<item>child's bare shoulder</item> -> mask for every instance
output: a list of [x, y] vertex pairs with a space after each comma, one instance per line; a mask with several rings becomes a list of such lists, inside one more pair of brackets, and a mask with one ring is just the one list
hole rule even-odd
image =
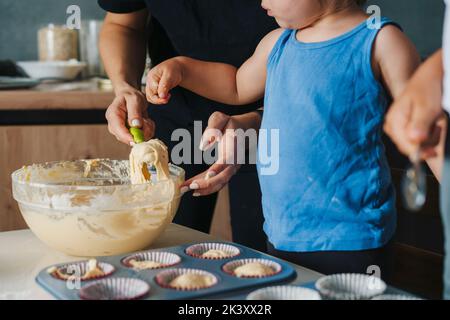
[[274, 48], [273, 47], [285, 30], [286, 29], [280, 28], [279, 28], [272, 31], [268, 34], [261, 40], [260, 45], [262, 45], [269, 46], [270, 48]]
[[286, 29], [280, 28], [279, 28], [272, 31], [263, 38], [260, 42], [257, 49], [260, 53], [263, 53], [267, 55], [271, 52], [276, 43], [282, 34], [285, 30]]
[[375, 41], [374, 48], [375, 58], [379, 59], [383, 59], [383, 57], [389, 57], [389, 55], [392, 60], [392, 55], [401, 54], [402, 52], [410, 54], [416, 51], [414, 46], [410, 40], [404, 32], [396, 25], [391, 24], [383, 27], [379, 32]]
[[394, 25], [387, 25], [379, 31], [373, 47], [373, 52], [372, 65], [374, 73], [378, 79], [382, 78], [386, 84], [392, 96], [395, 97], [399, 95], [403, 89], [406, 82], [420, 63], [420, 57], [414, 45], [403, 31], [398, 27]]

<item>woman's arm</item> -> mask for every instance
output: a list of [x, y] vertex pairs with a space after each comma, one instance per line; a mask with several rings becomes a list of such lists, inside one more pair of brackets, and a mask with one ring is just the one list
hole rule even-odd
[[105, 18], [103, 27], [101, 31], [99, 44], [100, 48], [100, 52], [108, 75], [112, 81], [116, 90], [124, 86], [131, 86], [139, 90], [140, 82], [145, 66], [146, 48], [147, 39], [146, 38], [146, 27], [148, 15], [148, 10], [144, 9], [139, 11], [125, 14], [108, 13]]
[[139, 11], [125, 14], [107, 13], [101, 32], [99, 44], [101, 56], [106, 70], [109, 77], [113, 82], [116, 98], [108, 108], [106, 115], [108, 122], [109, 131], [121, 141], [128, 144], [132, 142], [133, 140], [125, 125], [128, 119], [128, 125], [142, 127], [147, 140], [153, 135], [154, 128], [154, 124], [148, 117], [146, 112], [147, 104], [145, 97], [140, 90], [142, 74], [145, 66], [146, 48], [146, 27], [148, 16], [148, 10], [144, 9]]
[[247, 104], [259, 100], [264, 94], [266, 75], [266, 68], [268, 57], [277, 40], [283, 31], [282, 29], [278, 29], [267, 35], [260, 43], [252, 56], [238, 69], [228, 64], [207, 62], [197, 60], [186, 57], [179, 57], [171, 59], [155, 67], [149, 72], [146, 91], [148, 100], [153, 103], [158, 104], [162, 104], [166, 103], [170, 97], [169, 92], [171, 89], [179, 85], [195, 93], [210, 99], [227, 104], [234, 105], [238, 105]]

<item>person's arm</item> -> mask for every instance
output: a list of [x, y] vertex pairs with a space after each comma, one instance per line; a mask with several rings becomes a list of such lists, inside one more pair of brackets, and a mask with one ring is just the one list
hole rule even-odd
[[[416, 79], [412, 79], [408, 86], [408, 81], [419, 64], [420, 59], [413, 45], [400, 30], [393, 26], [389, 26], [381, 31], [375, 46], [375, 57], [378, 63], [382, 79], [393, 98], [397, 100], [397, 104], [404, 104], [413, 90], [423, 91], [430, 90], [435, 91], [429, 95], [437, 98], [432, 104], [438, 108], [434, 110], [421, 107], [427, 105], [432, 101], [416, 101], [416, 107], [405, 111], [408, 118], [400, 119], [391, 117], [398, 112], [396, 103], [388, 115], [385, 127], [387, 132], [402, 131], [400, 139], [408, 142], [398, 144], [399, 136], [391, 135], [394, 141], [406, 155], [411, 156], [415, 154], [420, 147], [423, 157], [428, 158], [427, 162], [436, 177], [440, 180], [443, 155], [444, 130], [446, 126], [445, 121], [438, 121], [441, 114], [441, 100], [442, 92], [440, 80], [436, 83], [436, 79], [442, 79], [442, 60], [441, 53], [437, 53], [426, 63], [431, 65], [426, 67], [418, 74], [423, 73], [424, 78], [419, 81], [427, 79], [432, 81], [427, 83], [420, 83], [425, 86], [422, 90], [414, 86]], [[404, 121], [409, 118], [411, 126], [409, 129]], [[414, 106], [410, 105], [406, 108]]]
[[443, 158], [446, 122], [443, 118], [442, 99], [443, 66], [442, 57], [442, 50], [439, 50], [426, 61], [417, 71], [411, 79], [406, 88], [399, 98], [395, 100], [388, 113], [384, 128], [386, 132], [397, 146], [401, 152], [407, 155], [411, 155], [420, 146], [422, 149], [422, 156], [427, 159], [428, 164], [438, 179], [440, 178]]
[[[411, 88], [408, 87], [408, 81], [419, 64], [420, 60], [415, 48], [402, 32], [395, 27], [391, 26], [382, 30], [375, 46], [375, 56], [379, 66], [382, 80], [394, 99], [400, 103], [404, 96]], [[408, 156], [414, 155], [420, 147], [424, 157], [431, 157], [426, 161], [437, 178], [440, 179], [443, 154], [443, 132], [442, 128], [445, 128], [445, 121], [437, 122], [438, 118], [434, 112], [430, 112], [424, 108], [415, 108], [408, 111], [410, 120], [415, 122], [414, 127], [410, 128], [401, 139], [409, 140], [408, 145], [402, 144], [398, 144], [399, 148]], [[398, 112], [394, 104], [392, 112], [388, 114], [385, 127], [387, 132], [395, 131], [406, 130], [404, 120], [397, 119], [392, 119], [392, 114]], [[440, 52], [431, 61], [433, 68], [425, 68], [425, 73], [433, 72], [426, 77], [431, 77], [434, 79], [442, 79], [442, 69], [437, 65], [442, 65], [441, 61]], [[442, 93], [439, 92], [441, 85], [436, 83], [427, 83], [426, 86], [437, 87], [438, 91], [432, 94], [440, 99]], [[434, 133], [430, 136], [430, 125], [434, 126]], [[398, 137], [393, 135], [394, 142], [398, 142]], [[430, 144], [434, 147], [427, 148]], [[410, 82], [414, 84], [414, 79]], [[438, 116], [442, 113], [438, 111]], [[440, 145], [436, 146], [440, 140]], [[430, 90], [436, 90], [435, 87]], [[440, 101], [438, 104], [440, 109]]]
[[375, 66], [374, 67], [375, 73], [378, 73], [385, 88], [386, 88], [393, 99], [398, 98], [406, 86], [414, 72], [420, 64], [420, 57], [415, 47], [402, 31], [395, 26], [389, 25], [381, 30], [375, 42], [373, 51], [374, 53]]
[[139, 11], [130, 13], [123, 14], [107, 13], [101, 32], [99, 41], [100, 51], [104, 65], [109, 77], [113, 82], [115, 90], [119, 90], [124, 87], [131, 86], [136, 89], [140, 89], [140, 80], [144, 71], [146, 54], [146, 27], [148, 15], [148, 10], [144, 9]]
[[109, 131], [121, 141], [130, 145], [133, 139], [126, 127], [127, 120], [130, 126], [141, 127], [144, 131], [144, 135], [148, 139], [153, 135], [154, 125], [147, 115], [147, 103], [144, 95], [141, 91], [141, 78], [145, 67], [146, 49], [146, 27], [149, 14], [147, 9], [134, 12], [121, 14], [111, 13], [107, 14], [101, 31], [99, 44], [101, 56], [107, 73], [113, 84], [116, 97], [108, 109], [106, 115], [108, 122]]
[[148, 100], [155, 104], [165, 104], [170, 98], [169, 91], [173, 88], [179, 85], [197, 94], [212, 100], [231, 105], [242, 105], [257, 101], [263, 96], [265, 87], [266, 73], [266, 67], [269, 54], [283, 31], [282, 29], [278, 29], [267, 35], [260, 43], [252, 56], [238, 69], [228, 64], [207, 62], [197, 60], [186, 57], [177, 57], [162, 63], [151, 70], [148, 75], [146, 92]]

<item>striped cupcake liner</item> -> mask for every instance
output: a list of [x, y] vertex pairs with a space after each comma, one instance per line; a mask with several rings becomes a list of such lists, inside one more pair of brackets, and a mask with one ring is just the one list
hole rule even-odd
[[134, 300], [139, 299], [147, 295], [150, 290], [150, 285], [142, 280], [131, 278], [109, 278], [107, 279], [98, 280], [81, 288], [79, 294], [80, 298], [84, 300]]
[[[181, 257], [173, 253], [165, 252], [161, 252], [150, 251], [146, 252], [137, 253], [126, 257], [121, 261], [123, 265], [129, 268], [133, 268], [133, 267], [130, 263], [131, 260], [135, 260], [140, 262], [145, 261], [150, 261], [155, 262], [161, 264], [161, 265], [157, 267], [149, 268], [147, 269], [159, 269], [171, 267], [176, 265], [181, 262]], [[134, 268], [140, 271], [145, 269]]]
[[319, 293], [316, 291], [311, 289], [294, 286], [272, 286], [274, 287], [263, 288], [252, 292], [247, 296], [247, 300], [321, 300]]
[[[270, 277], [280, 273], [282, 269], [281, 265], [271, 260], [265, 259], [241, 259], [237, 260], [231, 261], [222, 266], [222, 270], [226, 273], [233, 276], [241, 278], [261, 278]], [[273, 273], [263, 275], [251, 276], [237, 276], [234, 272], [236, 268], [250, 263], [260, 263], [271, 268], [273, 271]]]
[[[103, 272], [105, 274], [84, 278], [83, 276], [88, 270], [89, 259], [86, 261], [66, 264], [53, 267], [48, 269], [48, 273], [53, 277], [57, 279], [65, 281], [69, 279], [74, 279], [82, 281], [86, 281], [98, 279], [105, 278], [111, 275], [115, 270], [114, 266], [110, 264], [102, 262], [98, 262], [97, 265]], [[63, 277], [60, 275], [64, 275]]]
[[[202, 243], [196, 244], [191, 246], [186, 249], [186, 254], [195, 258], [202, 259], [215, 260], [219, 260], [232, 258], [240, 255], [240, 250], [236, 247], [228, 244], [222, 243]], [[223, 257], [206, 257], [202, 255], [210, 250], [219, 250], [227, 253], [227, 256]]]
[[[160, 286], [167, 289], [172, 289], [182, 291], [195, 291], [209, 288], [215, 286], [218, 282], [218, 278], [213, 274], [209, 272], [202, 270], [198, 269], [182, 268], [178, 268], [176, 269], [172, 269], [163, 271], [156, 275], [155, 282]], [[180, 287], [175, 287], [170, 284], [174, 279], [185, 274], [193, 274], [205, 276], [205, 277], [209, 277], [213, 280], [211, 284], [207, 286]]]
[[316, 282], [316, 288], [320, 293], [323, 299], [330, 300], [367, 300], [384, 293], [387, 287], [384, 281], [377, 277], [364, 274], [336, 274], [324, 277], [323, 277]]

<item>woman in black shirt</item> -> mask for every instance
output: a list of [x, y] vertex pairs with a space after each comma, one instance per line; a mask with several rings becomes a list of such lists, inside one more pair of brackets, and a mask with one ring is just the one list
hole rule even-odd
[[[140, 90], [140, 80], [144, 68], [146, 45], [153, 65], [175, 56], [181, 55], [203, 60], [227, 63], [239, 66], [252, 54], [260, 40], [277, 26], [274, 20], [266, 15], [259, 0], [98, 0], [99, 5], [108, 12], [100, 40], [100, 46], [106, 70], [114, 85], [116, 98], [107, 111], [109, 129], [121, 142], [128, 143], [133, 140], [125, 128], [125, 122], [143, 127], [147, 139], [153, 136], [162, 140], [172, 149], [176, 143], [170, 140], [174, 129], [185, 128], [194, 136], [194, 121], [202, 121], [204, 129], [212, 113], [218, 111], [228, 114], [247, 113], [262, 107], [262, 102], [244, 107], [234, 109], [203, 98], [181, 88], [172, 89], [170, 102], [164, 107], [148, 105], [144, 96]], [[265, 236], [262, 229], [263, 222], [259, 187], [255, 165], [244, 165], [229, 182], [231, 223], [234, 241], [261, 250], [265, 250]], [[205, 232], [209, 231], [216, 200], [216, 194], [200, 197], [193, 197], [190, 193], [183, 196], [175, 222]], [[206, 164], [196, 164], [192, 158], [190, 163], [180, 165], [185, 169], [187, 179], [209, 169]], [[191, 151], [198, 147], [198, 141], [192, 141]]]

